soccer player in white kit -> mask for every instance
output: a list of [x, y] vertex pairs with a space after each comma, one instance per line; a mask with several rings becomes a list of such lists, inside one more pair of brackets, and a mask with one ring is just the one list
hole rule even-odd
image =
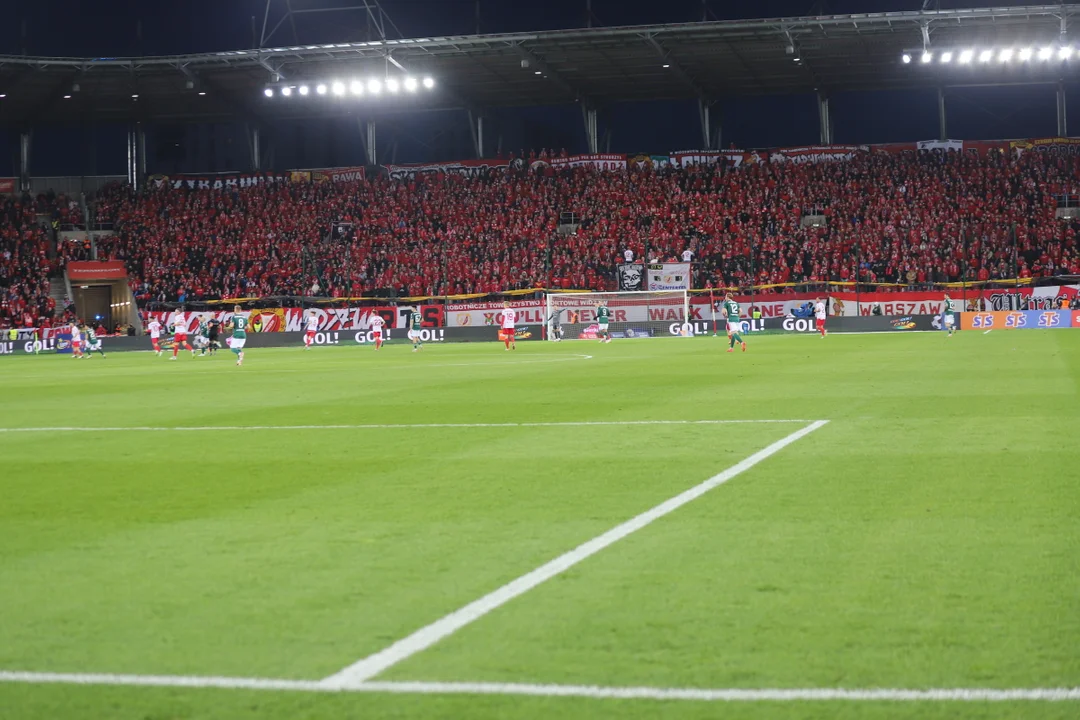
[[188, 320], [184, 318], [183, 313], [177, 313], [174, 317], [174, 339], [173, 354], [170, 360], [176, 360], [181, 345], [192, 352], [192, 358], [197, 353], [188, 341]]
[[315, 310], [310, 310], [306, 322], [306, 330], [304, 339], [305, 345], [305, 350], [309, 350], [314, 340], [315, 335], [318, 329], [318, 319]]
[[162, 352], [159, 341], [162, 328], [161, 323], [155, 318], [151, 318], [147, 326], [147, 330], [151, 339], [153, 348], [157, 356], [161, 356]]
[[383, 318], [377, 314], [373, 314], [369, 321], [369, 327], [371, 331], [376, 350], [379, 350], [384, 342], [383, 337], [383, 329], [385, 322]]
[[82, 337], [78, 322], [74, 322], [71, 326], [71, 342], [73, 358], [83, 358], [82, 347]]
[[516, 349], [515, 327], [517, 314], [515, 310], [510, 307], [510, 303], [505, 301], [503, 312], [500, 334], [501, 339], [504, 341], [506, 351]]
[[827, 332], [825, 327], [825, 323], [827, 315], [826, 305], [821, 298], [817, 298], [814, 306], [814, 310], [816, 322], [816, 328], [820, 333], [822, 338], [826, 337]]

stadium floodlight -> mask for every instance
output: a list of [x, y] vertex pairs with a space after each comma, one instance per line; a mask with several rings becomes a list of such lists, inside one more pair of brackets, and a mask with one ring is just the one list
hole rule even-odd
[[970, 63], [974, 56], [974, 51], [970, 49], [966, 49], [961, 52], [958, 59], [960, 64], [966, 64]]
[[370, 93], [376, 95], [380, 93], [382, 89], [382, 84], [377, 78], [373, 78], [368, 81], [367, 88]]
[[339, 81], [334, 81], [331, 86], [331, 90], [334, 95], [339, 96], [344, 95], [345, 91], [345, 84]]
[[943, 64], [947, 64], [951, 62], [953, 58], [953, 54], [951, 51], [947, 51], [941, 54], [940, 61]]
[[435, 84], [434, 79], [429, 76], [424, 77], [422, 82], [424, 87], [429, 90], [434, 88]]
[[273, 89], [271, 88], [265, 88], [264, 91], [264, 95], [269, 98], [273, 97], [274, 93]]
[[139, 98], [139, 94], [137, 93], [133, 93], [131, 96], [132, 99], [137, 99]]
[[325, 95], [327, 92], [327, 85], [321, 83], [316, 86], [316, 93], [320, 95]]
[[358, 96], [363, 94], [364, 90], [363, 83], [358, 80], [353, 80], [350, 84], [350, 90], [352, 94]]
[[72, 96], [69, 94], [67, 94], [63, 96], [63, 99], [71, 99]]
[[291, 96], [292, 92], [292, 88], [288, 86], [281, 88], [281, 93], [282, 95], [287, 97]]
[[407, 77], [404, 82], [404, 86], [407, 92], [416, 92], [418, 87], [418, 83], [416, 79], [411, 77]]
[[1018, 57], [1020, 61], [1025, 62], [1031, 60], [1034, 51], [1030, 48], [1022, 48], [1019, 52]]
[[910, 54], [911, 53], [904, 53], [902, 56], [902, 61], [904, 64], [908, 64], [911, 62], [912, 58]]
[[923, 64], [927, 64], [931, 62], [933, 58], [933, 53], [929, 51], [924, 51], [921, 57], [921, 61]]
[[1013, 50], [1010, 48], [1006, 48], [1001, 50], [998, 56], [999, 62], [1005, 63], [1009, 62], [1012, 58], [1013, 54]]
[[199, 91], [198, 94], [200, 96], [206, 96], [206, 91]]
[[308, 95], [309, 91], [309, 89], [307, 85], [302, 85], [298, 87], [299, 95], [304, 96]]
[[993, 50], [984, 50], [980, 52], [978, 60], [981, 62], [989, 62], [992, 58], [993, 54]]
[[1044, 61], [1050, 60], [1053, 54], [1053, 47], [1044, 47], [1039, 50], [1038, 55], [1038, 59]]
[[1073, 53], [1073, 48], [1070, 46], [1064, 46], [1060, 48], [1058, 55], [1060, 59], [1065, 60], [1070, 59]]
[[395, 94], [399, 91], [400, 87], [399, 81], [393, 78], [386, 79], [386, 87], [389, 92]]

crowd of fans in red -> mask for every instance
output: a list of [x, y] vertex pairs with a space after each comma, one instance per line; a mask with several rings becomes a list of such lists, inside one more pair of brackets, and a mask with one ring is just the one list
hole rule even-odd
[[0, 327], [46, 327], [51, 325], [56, 310], [55, 302], [50, 296], [49, 276], [60, 270], [57, 259], [50, 259], [48, 227], [38, 217], [39, 212], [43, 215], [49, 215], [49, 203], [46, 197], [32, 198], [25, 196], [21, 198], [0, 198]]
[[[1080, 193], [1080, 164], [1076, 158], [1030, 153], [1018, 157], [935, 151], [916, 154], [864, 153], [849, 161], [822, 163], [753, 163], [734, 169], [717, 166], [600, 172], [586, 168], [494, 171], [479, 177], [433, 174], [402, 180], [379, 177], [344, 184], [281, 184], [222, 190], [151, 189], [137, 195], [123, 186], [104, 191], [97, 200], [97, 220], [117, 223], [118, 235], [98, 243], [98, 259], [125, 259], [139, 300], [191, 301], [205, 298], [286, 295], [358, 296], [385, 289], [404, 296], [482, 293], [537, 286], [615, 289], [615, 266], [629, 249], [638, 261], [679, 259], [688, 249], [697, 261], [694, 286], [744, 286], [832, 280], [912, 284], [1080, 273], [1079, 226], [1055, 218], [1056, 195]], [[580, 223], [575, 233], [559, 232], [560, 214], [572, 212]], [[802, 217], [811, 212], [827, 216], [824, 227], [802, 227]]]

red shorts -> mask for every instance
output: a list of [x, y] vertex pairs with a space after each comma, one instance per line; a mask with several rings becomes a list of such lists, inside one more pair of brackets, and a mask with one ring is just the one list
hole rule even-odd
[[372, 339], [380, 339], [382, 338], [382, 334], [381, 330], [375, 330], [373, 331], [372, 332]]
[[515, 336], [515, 332], [514, 328], [502, 328], [500, 331], [500, 338], [507, 340], [513, 340]]
[[72, 347], [73, 351], [79, 351], [81, 347], [81, 341], [76, 340], [72, 340]]
[[306, 337], [309, 338], [314, 338], [315, 334], [315, 331], [311, 330], [307, 330], [309, 331], [306, 331]]
[[820, 318], [816, 318], [816, 326], [818, 330], [820, 330], [824, 328], [825, 324], [825, 319]]
[[187, 343], [188, 339], [186, 334], [178, 333], [174, 335], [174, 342], [178, 344], [183, 343]]

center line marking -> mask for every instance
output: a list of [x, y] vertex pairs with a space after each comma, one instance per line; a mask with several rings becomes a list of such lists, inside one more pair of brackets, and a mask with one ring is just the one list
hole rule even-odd
[[393, 666], [422, 651], [501, 606], [622, 539], [721, 485], [827, 424], [828, 420], [818, 420], [766, 447], [720, 473], [594, 538], [402, 639], [322, 680], [319, 685], [329, 688], [350, 688], [362, 684]]

